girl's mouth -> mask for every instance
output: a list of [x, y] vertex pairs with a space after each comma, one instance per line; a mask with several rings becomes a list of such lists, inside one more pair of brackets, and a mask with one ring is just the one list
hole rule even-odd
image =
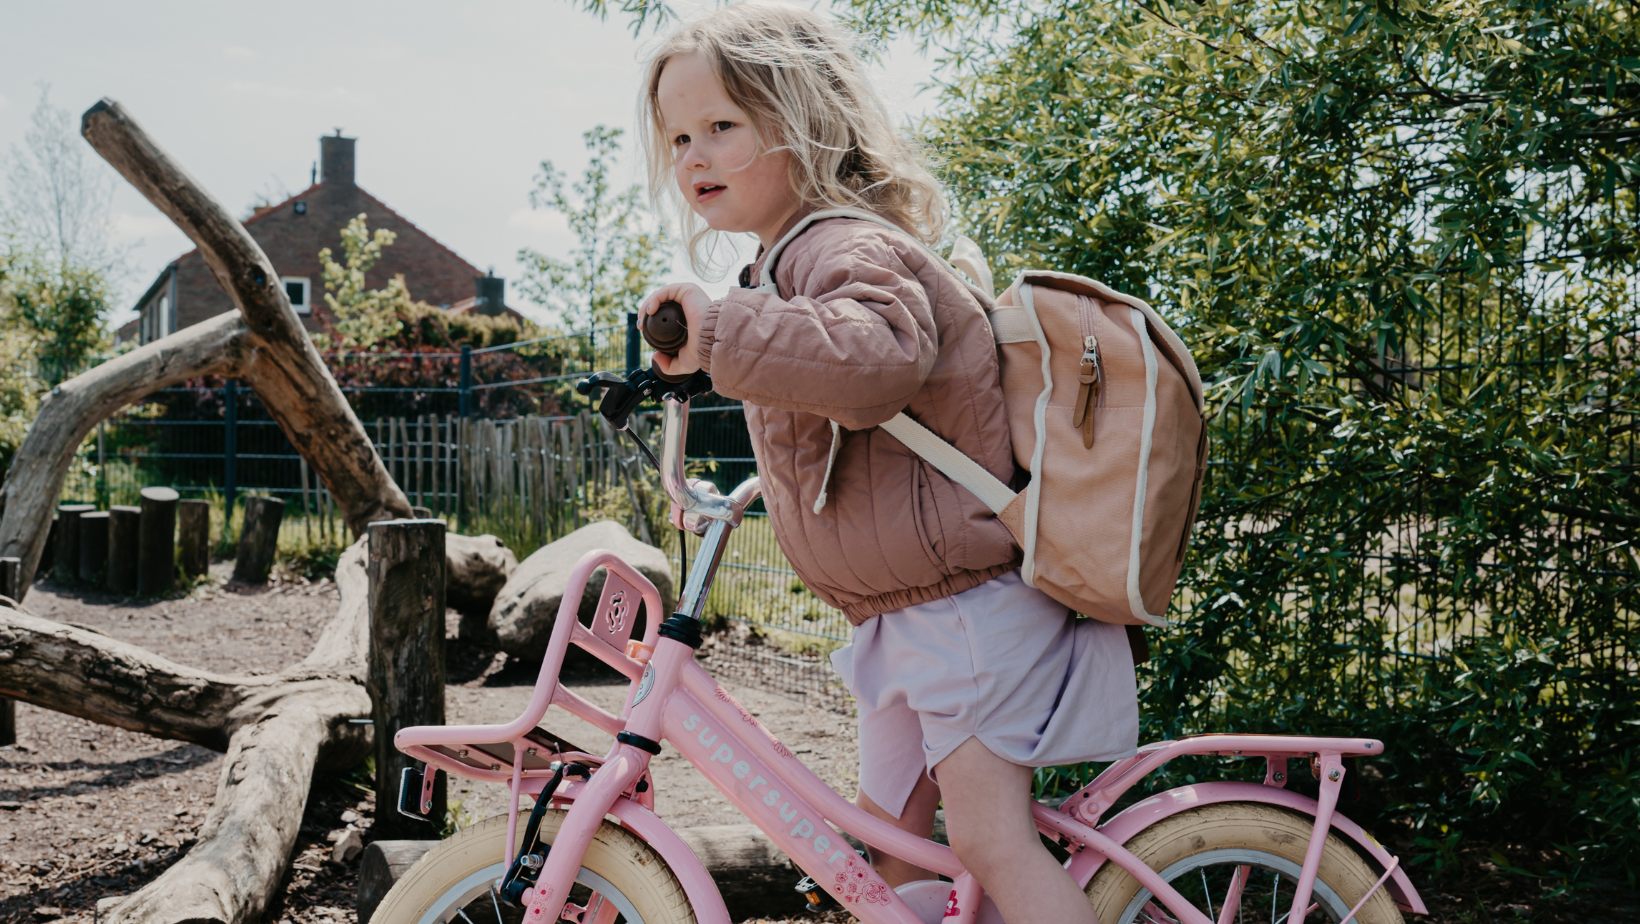
[[703, 202], [710, 198], [714, 197], [724, 191], [726, 187], [718, 185], [707, 184], [702, 186], [697, 189], [697, 202]]

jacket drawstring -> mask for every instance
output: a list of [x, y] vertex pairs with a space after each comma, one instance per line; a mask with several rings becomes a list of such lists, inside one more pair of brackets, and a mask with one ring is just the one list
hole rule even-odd
[[829, 421], [831, 431], [831, 443], [828, 455], [828, 460], [818, 496], [812, 509], [816, 515], [820, 514], [826, 504], [828, 495], [827, 490], [835, 461], [839, 452], [841, 440], [839, 425], [834, 421]]

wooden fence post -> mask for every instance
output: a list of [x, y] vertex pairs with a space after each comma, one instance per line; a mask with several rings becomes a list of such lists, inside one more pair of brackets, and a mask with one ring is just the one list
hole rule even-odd
[[78, 579], [78, 567], [80, 554], [79, 519], [83, 514], [95, 510], [95, 506], [90, 504], [59, 504], [54, 550], [54, 577], [59, 583], [72, 584]]
[[266, 583], [277, 551], [278, 531], [285, 503], [277, 498], [257, 495], [246, 497], [242, 531], [236, 558], [233, 579], [242, 583], [255, 584]]
[[[20, 586], [22, 560], [17, 557], [0, 557], [0, 595], [18, 601], [24, 595]], [[0, 696], [0, 747], [16, 744], [16, 701]]]
[[140, 507], [137, 592], [139, 596], [152, 597], [165, 595], [173, 588], [175, 568], [175, 534], [176, 512], [179, 495], [174, 489], [163, 487], [150, 487], [140, 490]]
[[368, 599], [371, 632], [366, 685], [371, 697], [374, 726], [377, 810], [371, 833], [376, 840], [437, 837], [436, 825], [442, 825], [446, 806], [446, 778], [441, 773], [434, 791], [430, 825], [396, 812], [401, 771], [415, 763], [392, 746], [395, 733], [405, 727], [445, 723], [445, 670], [446, 552], [445, 524], [438, 520], [398, 520], [373, 522], [369, 528]]
[[110, 591], [122, 594], [132, 594], [137, 590], [139, 567], [139, 544], [141, 507], [136, 506], [116, 505], [109, 509], [109, 530], [107, 586]]
[[190, 499], [180, 501], [178, 509], [179, 554], [183, 571], [190, 578], [199, 576], [208, 570], [210, 553], [210, 502], [203, 499]]
[[82, 582], [93, 587], [102, 587], [106, 576], [109, 559], [110, 515], [107, 511], [92, 511], [80, 515], [78, 529], [80, 536], [78, 575]]

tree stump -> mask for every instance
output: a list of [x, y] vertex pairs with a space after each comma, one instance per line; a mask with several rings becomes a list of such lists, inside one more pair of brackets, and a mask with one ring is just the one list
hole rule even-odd
[[82, 514], [79, 519], [78, 530], [80, 535], [78, 575], [82, 582], [94, 587], [102, 587], [108, 570], [110, 535], [110, 514], [106, 511], [93, 511]]
[[264, 496], [248, 496], [246, 500], [241, 537], [238, 548], [233, 576], [235, 581], [250, 584], [265, 583], [271, 570], [277, 549], [278, 531], [284, 508], [283, 500]]
[[[442, 520], [396, 520], [371, 523], [369, 531], [368, 589], [370, 637], [366, 686], [371, 698], [374, 728], [377, 812], [371, 835], [378, 839], [422, 839], [438, 837], [435, 826], [397, 813], [398, 790], [403, 769], [415, 763], [394, 747], [394, 736], [403, 727], [445, 724], [445, 685], [446, 537]], [[446, 806], [446, 777], [439, 774], [429, 817], [442, 824]]]
[[421, 857], [439, 843], [435, 840], [376, 840], [365, 847], [360, 863], [357, 891], [357, 924], [368, 924], [374, 912], [391, 888]]
[[95, 506], [90, 504], [60, 504], [58, 510], [56, 540], [54, 544], [54, 577], [59, 583], [72, 584], [78, 579], [80, 545], [78, 525], [81, 515], [95, 510]]
[[139, 543], [141, 507], [117, 505], [109, 509], [109, 525], [107, 587], [112, 592], [129, 595], [137, 591], [139, 562]]
[[175, 561], [175, 550], [174, 546], [176, 511], [179, 495], [174, 489], [162, 487], [150, 487], [141, 490], [139, 528], [137, 593], [145, 598], [168, 594], [174, 585]]
[[208, 501], [200, 499], [181, 500], [178, 509], [178, 550], [184, 574], [191, 578], [205, 573], [209, 567], [210, 505]]
[[58, 527], [59, 517], [57, 513], [53, 512], [46, 530], [46, 538], [37, 571], [33, 573], [42, 575], [54, 573], [54, 550], [58, 535]]
[[[17, 557], [0, 558], [0, 597], [5, 597], [15, 601], [23, 595], [19, 586], [22, 569], [22, 560]], [[16, 705], [14, 700], [0, 696], [0, 747], [16, 744]]]

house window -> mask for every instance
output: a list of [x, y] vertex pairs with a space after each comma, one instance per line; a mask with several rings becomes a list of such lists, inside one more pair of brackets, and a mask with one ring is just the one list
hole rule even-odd
[[301, 277], [281, 277], [290, 302], [298, 314], [304, 315], [311, 314], [312, 307], [310, 301], [310, 279]]

